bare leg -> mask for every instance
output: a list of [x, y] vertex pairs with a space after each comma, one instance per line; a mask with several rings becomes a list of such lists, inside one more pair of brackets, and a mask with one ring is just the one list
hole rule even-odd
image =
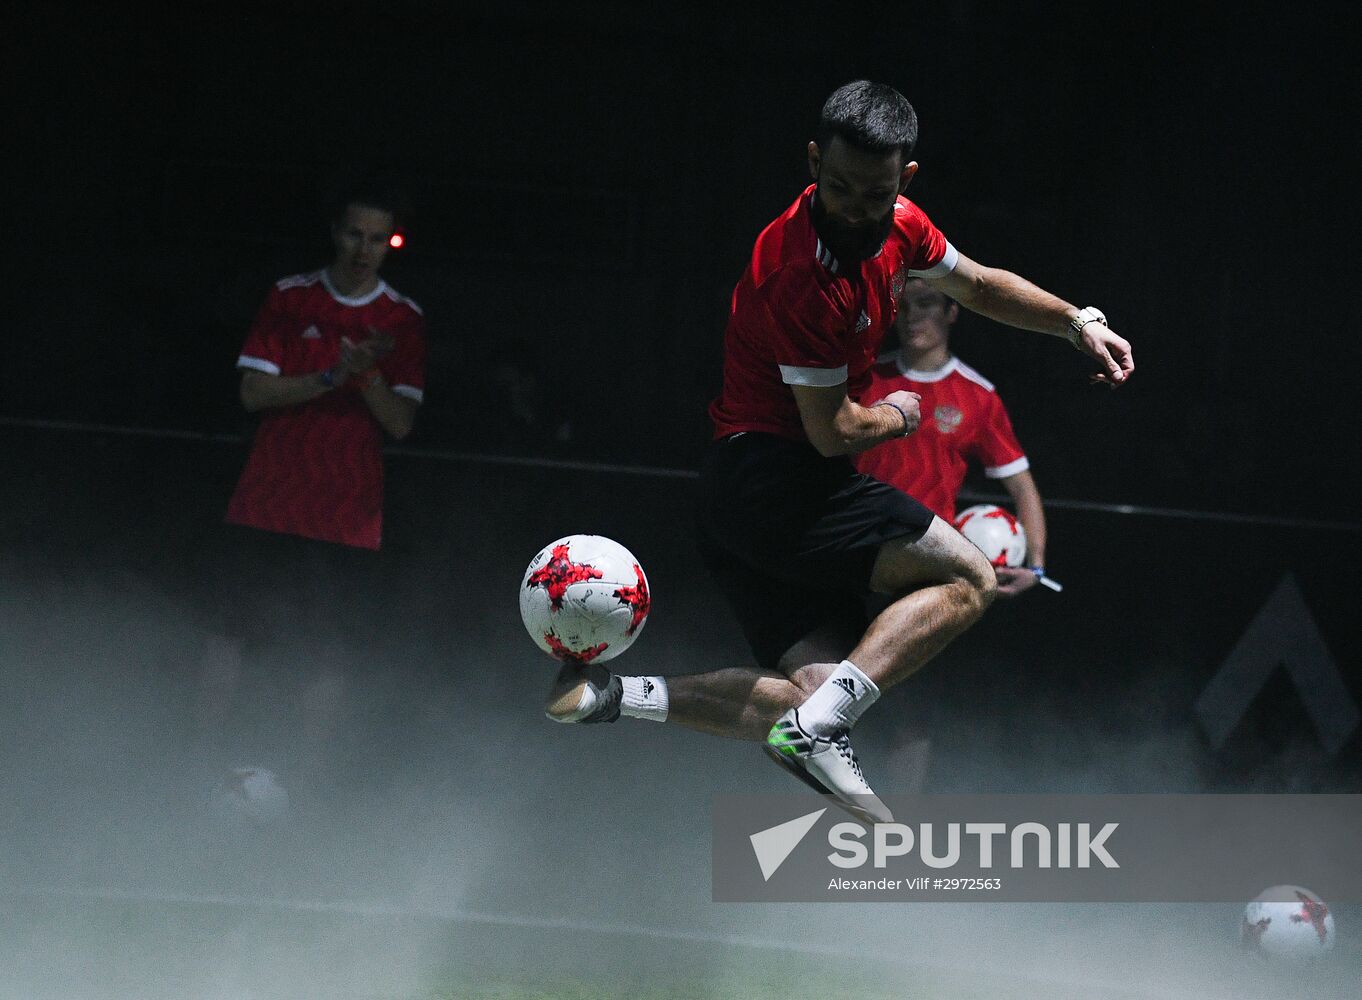
[[[775, 720], [785, 711], [802, 703], [833, 671], [855, 637], [839, 636], [829, 630], [819, 630], [802, 639], [783, 655], [776, 672], [751, 667], [738, 667], [697, 674], [666, 677], [669, 703], [667, 721], [703, 733], [742, 740], [763, 741]], [[582, 667], [568, 664], [561, 669], [545, 707], [550, 714], [565, 714], [576, 707], [581, 697], [581, 688], [585, 680], [602, 687], [610, 679], [607, 669], [600, 666]]]
[[301, 714], [301, 749], [305, 766], [314, 772], [324, 773], [328, 762], [334, 755], [334, 743], [343, 722], [346, 684], [344, 674], [333, 666], [323, 668], [302, 695]]
[[876, 592], [905, 594], [877, 616], [848, 658], [883, 690], [911, 675], [975, 622], [990, 605], [996, 590], [996, 575], [978, 550], [938, 517], [918, 541], [895, 540], [882, 546], [872, 573], [871, 586]]
[[922, 536], [897, 538], [881, 546], [871, 576], [872, 590], [899, 597], [878, 615], [851, 652], [848, 664], [839, 664], [832, 675], [799, 706], [777, 719], [763, 749], [774, 762], [815, 790], [832, 796], [840, 806], [865, 823], [892, 822], [892, 812], [867, 783], [846, 735], [879, 695], [868, 684], [881, 691], [917, 670], [981, 615], [992, 599], [997, 577], [981, 554], [940, 518], [934, 518]]
[[[897, 539], [882, 545], [872, 573], [871, 588], [881, 593], [904, 594], [876, 617], [847, 657], [882, 690], [915, 672], [983, 614], [996, 590], [996, 575], [978, 550], [938, 517], [919, 539]], [[787, 710], [802, 705], [838, 666], [851, 642], [821, 628], [790, 648], [773, 672], [750, 667], [667, 677], [668, 705], [667, 721], [704, 733], [762, 742], [777, 719]], [[551, 716], [562, 718], [577, 710], [587, 684], [603, 689], [610, 681], [610, 672], [603, 666], [566, 666], [559, 672], [545, 709]]]
[[667, 720], [699, 732], [742, 740], [763, 740], [776, 718], [789, 708], [800, 704], [811, 693], [788, 678], [776, 673], [740, 667], [693, 675], [667, 677], [669, 704]]
[[237, 635], [211, 635], [206, 638], [199, 664], [199, 686], [196, 693], [195, 716], [198, 737], [210, 741], [220, 738], [226, 729], [229, 716], [241, 680], [243, 640]]

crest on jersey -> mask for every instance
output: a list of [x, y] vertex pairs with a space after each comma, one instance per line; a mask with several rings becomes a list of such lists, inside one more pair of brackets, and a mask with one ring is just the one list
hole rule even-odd
[[938, 430], [942, 433], [952, 433], [958, 429], [963, 420], [964, 413], [957, 408], [947, 405], [940, 405], [934, 408], [933, 414]]
[[893, 298], [896, 302], [901, 296], [906, 285], [907, 275], [907, 268], [901, 267], [894, 272], [891, 281], [891, 290]]

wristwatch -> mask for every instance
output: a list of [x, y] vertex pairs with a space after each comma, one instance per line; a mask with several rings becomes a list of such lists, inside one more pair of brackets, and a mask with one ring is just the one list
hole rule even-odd
[[1070, 320], [1069, 327], [1073, 332], [1072, 342], [1076, 349], [1081, 350], [1081, 337], [1083, 328], [1089, 323], [1097, 322], [1106, 327], [1108, 323], [1103, 312], [1095, 307], [1090, 306], [1082, 309]]

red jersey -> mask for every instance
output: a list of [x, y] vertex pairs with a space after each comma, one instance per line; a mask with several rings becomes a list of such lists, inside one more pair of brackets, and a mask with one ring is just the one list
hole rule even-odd
[[956, 500], [970, 460], [981, 462], [988, 478], [1003, 479], [1029, 469], [1029, 463], [1018, 442], [1005, 409], [992, 383], [954, 357], [938, 371], [920, 371], [902, 368], [898, 359], [874, 366], [866, 400], [876, 400], [902, 388], [920, 394], [921, 425], [908, 437], [890, 439], [853, 457], [858, 470], [891, 485], [914, 497], [947, 521], [954, 522]]
[[907, 277], [950, 273], [959, 256], [922, 211], [902, 196], [896, 201], [893, 226], [879, 255], [847, 266], [835, 259], [817, 236], [810, 212], [813, 185], [758, 236], [750, 264], [734, 290], [725, 337], [723, 389], [709, 408], [716, 439], [740, 431], [762, 431], [798, 441], [807, 441], [790, 385], [833, 386], [845, 383], [853, 400], [863, 391], [883, 336], [895, 319], [899, 294]]
[[[229, 504], [226, 519], [232, 523], [371, 549], [380, 548], [383, 494], [382, 431], [355, 386], [349, 383], [311, 401], [264, 411], [248, 460]], [[334, 290], [325, 271], [283, 279], [271, 291], [248, 333], [236, 366], [281, 376], [300, 376], [319, 372], [337, 362], [343, 336], [357, 343], [370, 337], [369, 327], [395, 338], [394, 350], [378, 366], [393, 391], [420, 403], [424, 395], [425, 325], [421, 309], [380, 280], [378, 288], [361, 297], [344, 297]]]

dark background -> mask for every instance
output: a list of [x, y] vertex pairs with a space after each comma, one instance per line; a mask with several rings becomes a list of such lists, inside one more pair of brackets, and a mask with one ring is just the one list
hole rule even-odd
[[[5, 358], [0, 371], [0, 842], [0, 892], [111, 889], [148, 896], [382, 900], [398, 909], [545, 917], [578, 949], [583, 921], [815, 944], [820, 956], [871, 950], [898, 958], [1148, 986], [1147, 996], [1223, 996], [1221, 964], [1262, 993], [1258, 967], [1237, 963], [1238, 905], [1195, 919], [1158, 909], [897, 908], [810, 914], [710, 903], [709, 799], [726, 790], [805, 794], [751, 747], [654, 724], [554, 727], [540, 713], [553, 664], [526, 637], [512, 596], [534, 551], [569, 532], [599, 532], [626, 543], [647, 570], [655, 603], [646, 631], [619, 669], [666, 676], [746, 663], [741, 633], [694, 551], [687, 474], [707, 439], [728, 298], [758, 231], [808, 183], [804, 149], [826, 94], [858, 76], [895, 84], [919, 110], [921, 169], [909, 192], [962, 251], [1106, 313], [1135, 346], [1138, 374], [1118, 393], [1086, 385], [1087, 362], [1060, 342], [963, 317], [954, 347], [1001, 389], [1049, 506], [1050, 570], [1066, 587], [999, 602], [922, 673], [887, 692], [855, 737], [872, 786], [887, 792], [1356, 792], [1362, 785], [1362, 738], [1327, 749], [1285, 671], [1270, 678], [1225, 744], [1212, 747], [1193, 705], [1283, 579], [1294, 579], [1325, 646], [1275, 652], [1336, 665], [1362, 700], [1357, 637], [1359, 344], [1355, 328], [1355, 27], [1329, 9], [1092, 4], [695, 5], [643, 9], [508, 2], [472, 8], [395, 1], [387, 4], [23, 5], [6, 13], [1, 71]], [[232, 365], [270, 283], [329, 260], [324, 195], [337, 176], [376, 164], [404, 174], [418, 209], [385, 276], [426, 309], [431, 335], [427, 393], [413, 438], [388, 456], [384, 549], [371, 568], [344, 563], [325, 581], [221, 523], [251, 437]], [[372, 966], [376, 994], [399, 995], [379, 948], [308, 949], [288, 930], [266, 948], [234, 948], [235, 934], [274, 924], [246, 913], [225, 940], [149, 933], [148, 959], [131, 958], [124, 918], [107, 944], [65, 903], [47, 923], [0, 915], [0, 992], [45, 962], [92, 991], [124, 962], [149, 996], [215, 995], [273, 955], [315, 996], [320, 970]], [[230, 767], [273, 768], [293, 803], [283, 828], [227, 832], [203, 807]], [[541, 375], [539, 402], [574, 425], [570, 442], [507, 437], [495, 362], [524, 343]], [[653, 995], [659, 968], [626, 936], [578, 952], [629, 995]], [[224, 710], [207, 713], [223, 664], [222, 615], [248, 586], [257, 609]], [[1313, 996], [1352, 996], [1362, 959], [1357, 917], [1339, 909], [1338, 989]], [[209, 985], [156, 992], [144, 984], [178, 963]], [[448, 963], [451, 934], [437, 927], [411, 970]], [[482, 956], [535, 970], [500, 932]], [[339, 704], [335, 730], [309, 726], [328, 690]], [[714, 984], [689, 996], [743, 996], [706, 965]], [[73, 990], [13, 987], [16, 996], [69, 998]], [[473, 995], [440, 973], [438, 995]], [[916, 963], [899, 995], [922, 992]], [[855, 996], [884, 983], [841, 982]]]
[[1075, 303], [1099, 305], [1135, 346], [1138, 378], [1120, 394], [1087, 386], [1085, 361], [1058, 343], [966, 317], [954, 346], [1000, 387], [1047, 497], [1356, 521], [1360, 348], [1350, 323], [1354, 160], [1344, 21], [1328, 10], [1202, 12], [1141, 5], [1007, 5], [956, 1], [942, 5], [615, 7], [516, 3], [466, 11], [435, 3], [103, 7], [49, 4], [21, 10], [10, 28], [6, 251], [11, 287], [3, 415], [230, 433], [249, 430], [235, 400], [233, 360], [251, 318], [274, 279], [325, 264], [330, 252], [321, 200], [339, 172], [373, 164], [401, 171], [416, 201], [408, 248], [392, 256], [387, 278], [426, 308], [431, 330], [429, 388], [412, 445], [470, 451], [505, 449], [488, 364], [509, 344], [527, 342], [557, 407], [573, 417], [573, 441], [543, 446], [560, 456], [690, 468], [709, 431], [703, 408], [717, 388], [726, 301], [756, 234], [808, 182], [803, 152], [825, 95], [857, 76], [890, 82], [909, 96], [921, 116], [920, 171], [909, 192], [965, 254], [1019, 272]]
[[[272, 281], [329, 260], [324, 198], [346, 173], [380, 166], [405, 178], [417, 208], [387, 277], [426, 308], [431, 336], [427, 397], [406, 454], [516, 455], [690, 470], [710, 433], [704, 407], [718, 387], [726, 303], [756, 234], [808, 182], [804, 148], [826, 93], [853, 77], [887, 80], [909, 95], [921, 116], [920, 171], [909, 192], [967, 255], [1019, 271], [1074, 302], [1099, 304], [1136, 347], [1137, 377], [1119, 393], [1086, 384], [1087, 361], [1054, 339], [1024, 334], [966, 315], [954, 347], [1000, 387], [1051, 508], [1051, 569], [1071, 590], [998, 606], [957, 655], [963, 664], [1015, 659], [1045, 692], [1067, 677], [1083, 701], [1115, 660], [1182, 713], [1285, 574], [1294, 574], [1338, 662], [1358, 688], [1352, 577], [1362, 543], [1356, 499], [1362, 396], [1352, 311], [1356, 204], [1345, 20], [1330, 10], [1218, 13], [1139, 6], [954, 3], [817, 8], [703, 5], [647, 10], [511, 2], [476, 10], [416, 3], [27, 8], [14, 21], [8, 135], [9, 358], [0, 370], [16, 475], [10, 516], [34, 566], [62, 558], [61, 539], [136, 536], [111, 516], [169, 498], [184, 511], [164, 527], [162, 561], [198, 567], [250, 438], [232, 367], [245, 331]], [[489, 491], [466, 462], [432, 466], [419, 478], [390, 466], [387, 547], [512, 580], [536, 547], [571, 531], [620, 532], [650, 568], [663, 541], [688, 549], [687, 479], [658, 480], [671, 508], [659, 509], [647, 480], [604, 473], [595, 481], [530, 469]], [[540, 374], [538, 402], [575, 431], [569, 442], [507, 436], [495, 362], [523, 348]], [[143, 437], [132, 454], [33, 426], [52, 421], [186, 432], [222, 442], [186, 463], [163, 438]], [[1259, 701], [1291, 709], [1262, 732], [1268, 752], [1312, 730], [1281, 676]], [[494, 551], [473, 554], [462, 535], [497, 506], [526, 522], [526, 541], [485, 533]], [[1158, 671], [1122, 645], [1133, 631], [1158, 639], [1168, 656]], [[71, 502], [84, 489], [103, 506], [93, 521]], [[1207, 513], [1188, 517], [1147, 516], [1118, 505]], [[685, 570], [675, 585], [703, 589], [703, 574]], [[611, 525], [628, 511], [654, 527]], [[1071, 653], [1040, 652], [1041, 633]]]

